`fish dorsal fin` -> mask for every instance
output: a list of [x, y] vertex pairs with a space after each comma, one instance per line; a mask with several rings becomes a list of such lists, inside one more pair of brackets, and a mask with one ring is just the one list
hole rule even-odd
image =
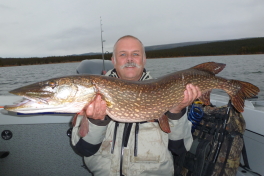
[[208, 72], [212, 74], [217, 74], [223, 70], [225, 68], [226, 64], [213, 62], [208, 62], [204, 63], [197, 65], [191, 68], [194, 69], [195, 69]]

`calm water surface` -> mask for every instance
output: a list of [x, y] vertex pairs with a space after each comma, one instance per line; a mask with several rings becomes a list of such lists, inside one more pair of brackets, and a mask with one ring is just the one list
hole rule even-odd
[[[259, 87], [261, 91], [259, 94], [259, 99], [264, 101], [264, 55], [262, 54], [260, 55], [250, 55], [228, 56], [217, 56], [195, 57], [174, 58], [158, 59], [149, 59], [147, 62], [146, 69], [150, 72], [152, 76], [156, 78], [169, 73], [176, 71], [182, 70], [204, 62], [213, 61], [223, 63], [227, 64], [226, 65], [225, 69], [217, 75], [229, 79], [235, 79], [244, 81], [252, 83]], [[0, 95], [10, 95], [7, 91], [23, 86], [40, 81], [56, 77], [76, 74], [76, 68], [79, 63], [64, 63], [62, 64], [32, 65], [28, 66], [0, 67]], [[214, 93], [224, 94], [226, 95], [223, 91], [215, 90]]]

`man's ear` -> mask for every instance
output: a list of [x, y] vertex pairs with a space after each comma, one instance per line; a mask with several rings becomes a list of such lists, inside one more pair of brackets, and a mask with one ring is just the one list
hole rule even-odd
[[143, 64], [145, 67], [146, 61], [146, 57], [143, 57]]
[[112, 55], [111, 60], [113, 65], [115, 65], [115, 60], [113, 56]]

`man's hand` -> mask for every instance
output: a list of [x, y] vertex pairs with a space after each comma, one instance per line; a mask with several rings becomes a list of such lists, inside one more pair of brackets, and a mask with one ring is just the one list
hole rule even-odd
[[86, 113], [86, 116], [89, 118], [95, 119], [99, 119], [104, 120], [104, 119], [106, 115], [106, 102], [103, 100], [102, 100], [100, 95], [97, 95], [92, 103], [89, 104], [86, 109], [85, 112], [81, 112], [80, 115], [83, 115], [83, 113]]
[[201, 91], [198, 87], [191, 84], [189, 84], [186, 86], [186, 90], [184, 92], [184, 98], [182, 102], [176, 106], [169, 110], [172, 113], [180, 113], [182, 109], [188, 106], [196, 99], [201, 96]]

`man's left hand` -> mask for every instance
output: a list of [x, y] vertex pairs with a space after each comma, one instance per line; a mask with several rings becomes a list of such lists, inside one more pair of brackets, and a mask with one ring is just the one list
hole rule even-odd
[[194, 100], [195, 100], [201, 96], [201, 90], [199, 89], [200, 88], [191, 84], [189, 84], [186, 86], [186, 90], [184, 92], [184, 98], [182, 102], [176, 106], [169, 110], [172, 113], [180, 113], [183, 108], [185, 108], [191, 104], [192, 104]]

